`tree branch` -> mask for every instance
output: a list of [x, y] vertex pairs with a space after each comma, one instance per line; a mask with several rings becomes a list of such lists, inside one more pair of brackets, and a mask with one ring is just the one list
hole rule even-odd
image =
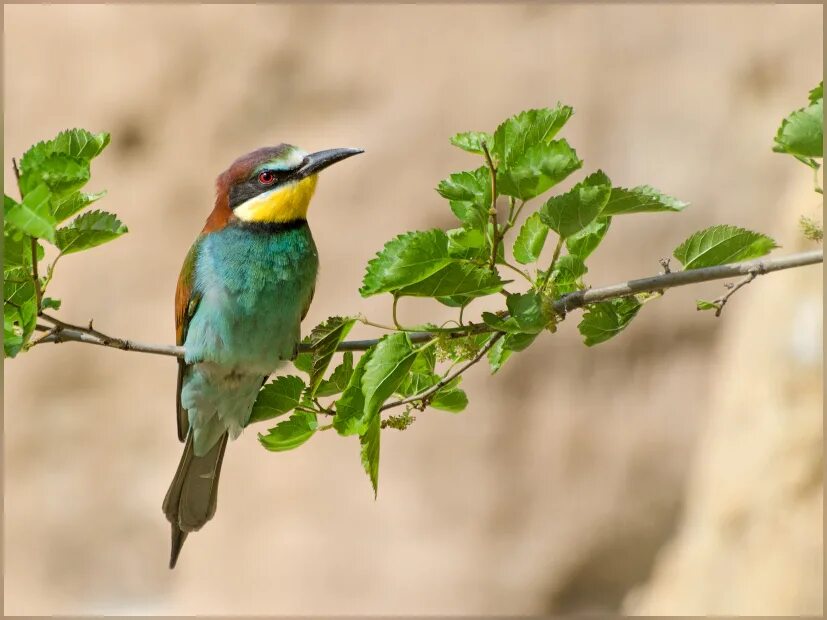
[[[741, 276], [761, 275], [782, 270], [823, 263], [823, 251], [818, 250], [771, 259], [765, 259], [691, 270], [673, 272], [632, 280], [609, 286], [578, 291], [565, 295], [554, 302], [554, 310], [563, 317], [569, 311], [592, 304], [644, 292], [656, 292], [675, 287]], [[147, 344], [110, 336], [92, 328], [69, 324], [47, 315], [41, 315], [42, 319], [51, 323], [50, 327], [39, 325], [39, 331], [49, 331], [35, 344], [71, 342], [79, 342], [123, 350], [178, 357], [184, 357], [184, 346]], [[409, 336], [414, 343], [424, 343], [440, 335], [459, 337], [469, 335], [469, 325], [455, 331], [445, 330], [438, 332], [410, 332]], [[378, 339], [344, 341], [338, 346], [337, 351], [363, 351], [376, 344]], [[312, 350], [306, 345], [300, 345], [300, 353]], [[483, 326], [472, 333], [484, 333]]]

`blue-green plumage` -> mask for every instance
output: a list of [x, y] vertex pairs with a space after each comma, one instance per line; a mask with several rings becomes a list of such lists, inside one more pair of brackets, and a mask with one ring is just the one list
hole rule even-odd
[[293, 359], [300, 337], [300, 322], [313, 294], [318, 265], [317, 252], [307, 222], [287, 227], [232, 225], [204, 236], [196, 250], [193, 291], [200, 299], [188, 327], [185, 343], [187, 370], [184, 375], [180, 402], [187, 411], [194, 438], [194, 450], [197, 457], [205, 454], [227, 430], [234, 439], [246, 424], [262, 381], [285, 360]]

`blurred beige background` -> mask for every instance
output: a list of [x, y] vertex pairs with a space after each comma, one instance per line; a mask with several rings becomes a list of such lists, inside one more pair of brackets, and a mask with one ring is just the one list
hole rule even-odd
[[[268, 454], [249, 431], [228, 448], [217, 517], [189, 540], [175, 572], [167, 570], [169, 529], [159, 506], [180, 454], [172, 420], [176, 365], [169, 359], [72, 344], [40, 347], [5, 364], [5, 613], [10, 614], [154, 613], [281, 614], [626, 612], [631, 613], [821, 613], [822, 604], [822, 268], [764, 277], [737, 294], [720, 320], [693, 310], [696, 297], [720, 295], [721, 283], [674, 291], [647, 307], [623, 335], [593, 350], [581, 346], [574, 319], [518, 356], [493, 379], [481, 365], [465, 380], [472, 404], [461, 416], [427, 411], [408, 431], [384, 434], [378, 501], [374, 501], [353, 441], [324, 432], [294, 453]], [[488, 129], [518, 110], [564, 101], [577, 110], [564, 133], [591, 170], [602, 167], [618, 185], [649, 183], [694, 205], [683, 214], [621, 217], [592, 261], [588, 282], [597, 285], [657, 272], [659, 260], [694, 230], [720, 222], [773, 233], [786, 254], [808, 247], [796, 229], [797, 215], [821, 213], [807, 168], [770, 150], [779, 119], [803, 102], [822, 74], [821, 6], [529, 6], [73, 6], [5, 6], [5, 184], [13, 181], [8, 163], [31, 143], [72, 125], [112, 132], [112, 145], [94, 165], [90, 188], [110, 191], [100, 207], [117, 212], [131, 229], [120, 241], [62, 261], [51, 291], [63, 300], [62, 318], [149, 343], [173, 341], [172, 298], [180, 262], [212, 206], [213, 180], [237, 155], [259, 146], [287, 140], [308, 149], [360, 145], [367, 154], [324, 173], [310, 216], [323, 267], [307, 328], [333, 313], [362, 313], [384, 320], [388, 299], [362, 300], [357, 292], [365, 262], [391, 237], [405, 230], [454, 225], [447, 204], [431, 189], [448, 174], [477, 164], [446, 141], [457, 130]], [[437, 316], [446, 310], [412, 302], [401, 309], [405, 322]]]

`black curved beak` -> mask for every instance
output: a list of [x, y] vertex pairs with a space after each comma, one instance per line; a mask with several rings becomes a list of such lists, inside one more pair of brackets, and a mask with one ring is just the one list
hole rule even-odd
[[335, 148], [312, 153], [305, 158], [301, 166], [296, 172], [297, 178], [303, 178], [319, 172], [328, 167], [347, 158], [365, 152], [361, 149], [351, 148]]

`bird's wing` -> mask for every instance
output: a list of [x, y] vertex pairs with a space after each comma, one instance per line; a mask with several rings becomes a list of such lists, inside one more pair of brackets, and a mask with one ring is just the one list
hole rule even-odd
[[314, 296], [315, 290], [315, 284], [310, 292], [310, 294], [302, 310], [301, 316], [300, 320], [304, 320], [308, 312]]
[[[199, 237], [190, 249], [183, 263], [176, 289], [175, 304], [176, 344], [180, 346], [184, 344], [189, 323], [196, 310], [201, 296], [193, 290], [195, 274], [195, 264], [198, 250], [202, 237]], [[184, 376], [187, 366], [183, 358], [178, 358], [178, 373], [176, 393], [176, 405], [178, 437], [181, 442], [185, 441], [189, 428], [188, 412], [181, 406], [181, 393]]]

